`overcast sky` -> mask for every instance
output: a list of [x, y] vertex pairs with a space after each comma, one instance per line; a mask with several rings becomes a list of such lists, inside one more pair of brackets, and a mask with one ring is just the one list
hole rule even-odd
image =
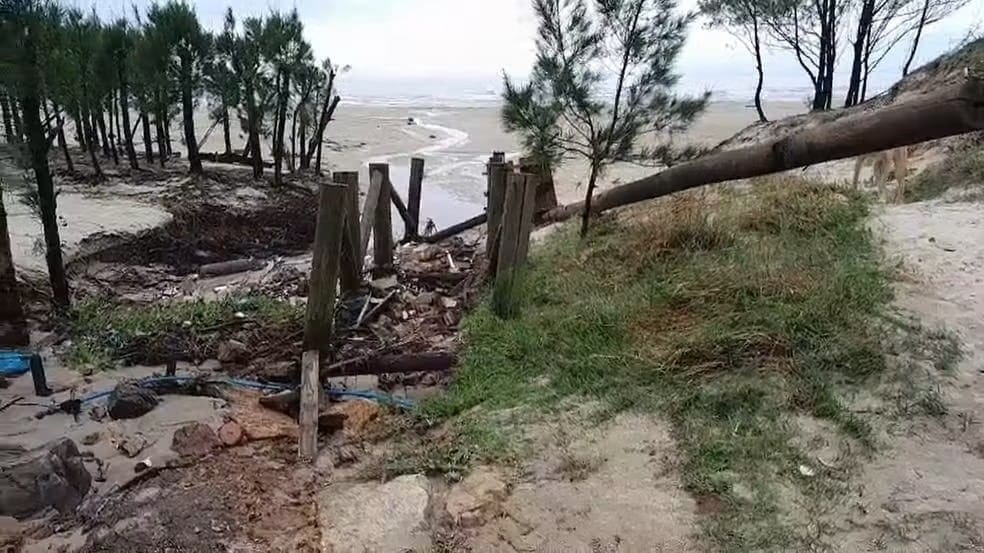
[[[210, 28], [219, 28], [226, 6], [232, 5], [238, 16], [259, 15], [274, 10], [298, 9], [306, 28], [306, 35], [319, 57], [330, 56], [338, 63], [352, 65], [352, 72], [346, 76], [350, 88], [364, 88], [367, 83], [377, 88], [389, 84], [411, 87], [434, 86], [448, 90], [496, 85], [502, 70], [523, 76], [532, 64], [535, 23], [529, 0], [242, 0], [230, 1], [200, 0], [194, 3], [203, 22]], [[678, 65], [684, 88], [739, 91], [755, 86], [751, 56], [725, 32], [706, 29], [698, 22], [692, 27]], [[927, 31], [916, 61], [928, 61], [963, 40], [970, 28], [984, 19], [984, 0], [972, 0], [963, 10]], [[807, 85], [805, 76], [788, 53], [775, 52], [766, 58], [766, 86], [772, 90]], [[879, 68], [878, 83], [891, 84], [898, 76], [905, 56], [902, 47]], [[129, 13], [132, 0], [96, 0], [97, 10], [105, 17]], [[696, 0], [681, 0], [682, 8], [694, 7]], [[849, 59], [841, 62], [840, 71], [847, 71]], [[141, 8], [151, 3], [147, 0], [135, 0]]]

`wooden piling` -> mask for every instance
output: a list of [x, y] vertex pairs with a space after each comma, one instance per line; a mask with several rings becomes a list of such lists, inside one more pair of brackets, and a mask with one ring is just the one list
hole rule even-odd
[[342, 292], [346, 294], [356, 293], [360, 290], [363, 258], [363, 253], [360, 246], [361, 233], [359, 217], [359, 172], [333, 172], [333, 182], [346, 186], [345, 201], [345, 232], [342, 247], [340, 275], [339, 279]]
[[511, 273], [517, 266], [517, 247], [521, 227], [525, 189], [525, 175], [517, 173], [506, 174], [505, 191], [500, 229], [498, 233], [500, 237], [499, 244], [499, 250], [497, 258], [497, 275]]
[[374, 228], [378, 204], [380, 199], [384, 177], [381, 173], [372, 173], [370, 170], [370, 185], [363, 206], [361, 220], [360, 243], [360, 253], [363, 258], [366, 254], [370, 237]]
[[389, 175], [389, 165], [384, 163], [369, 164], [370, 175], [377, 174], [382, 174], [380, 193], [380, 199], [376, 206], [375, 221], [373, 227], [373, 271], [376, 275], [386, 273], [392, 269], [393, 251], [394, 247], [393, 240], [391, 212], [389, 204], [385, 199], [391, 197], [391, 183]]
[[537, 200], [539, 183], [539, 179], [537, 175], [529, 174], [524, 174], [525, 179], [524, 188], [523, 206], [520, 218], [520, 228], [517, 240], [517, 249], [516, 262], [517, 266], [521, 266], [525, 264], [528, 258], [531, 232], [532, 232], [534, 215], [537, 208]]
[[411, 158], [409, 185], [408, 194], [408, 208], [409, 214], [414, 222], [414, 226], [412, 229], [412, 237], [419, 237], [420, 210], [422, 187], [422, 183], [424, 175], [424, 166], [425, 162], [423, 158]]
[[503, 162], [492, 161], [487, 165], [488, 177], [487, 206], [487, 221], [486, 254], [488, 259], [494, 260], [497, 253], [496, 243], [499, 237], [499, 228], [501, 223], [506, 185], [506, 166]]
[[301, 393], [299, 459], [312, 460], [317, 452], [317, 423], [319, 408], [319, 368], [321, 352], [326, 350], [332, 337], [337, 284], [344, 230], [346, 187], [333, 184], [322, 184], [320, 192], [315, 240], [310, 279], [310, 289], [307, 307], [301, 373]]

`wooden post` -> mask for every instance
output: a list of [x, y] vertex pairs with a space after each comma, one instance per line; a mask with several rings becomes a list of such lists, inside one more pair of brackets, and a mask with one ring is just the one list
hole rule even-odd
[[346, 187], [332, 184], [321, 184], [315, 240], [310, 279], [310, 291], [307, 306], [301, 373], [301, 392], [299, 458], [309, 460], [314, 458], [317, 452], [317, 424], [319, 409], [319, 368], [321, 352], [327, 349], [333, 332], [334, 313], [340, 256], [344, 232], [345, 202]]
[[501, 223], [506, 185], [506, 165], [501, 162], [492, 161], [487, 165], [488, 177], [487, 206], [487, 223], [486, 254], [488, 259], [494, 260], [497, 253], [496, 243], [499, 237], [499, 230]]
[[377, 174], [382, 174], [380, 193], [380, 199], [376, 206], [375, 221], [373, 227], [373, 256], [374, 264], [373, 269], [375, 275], [387, 272], [392, 269], [393, 253], [393, 239], [390, 203], [384, 199], [390, 197], [391, 184], [389, 174], [389, 165], [384, 163], [378, 164], [369, 164], [370, 175]]
[[505, 163], [505, 153], [501, 151], [493, 151], [492, 157], [491, 159], [491, 163]]
[[502, 275], [512, 272], [517, 266], [517, 248], [521, 225], [525, 192], [525, 176], [518, 173], [507, 173], [506, 188], [504, 199], [504, 206], [499, 233], [500, 238], [497, 262], [497, 275]]
[[377, 208], [380, 198], [384, 176], [380, 173], [375, 173], [370, 172], [370, 184], [363, 207], [361, 219], [360, 248], [360, 252], [362, 259], [366, 255], [370, 236], [374, 228]]
[[346, 186], [345, 201], [345, 232], [342, 246], [340, 276], [341, 291], [346, 294], [358, 292], [360, 288], [363, 256], [360, 246], [361, 233], [359, 217], [359, 172], [351, 172], [333, 172], [333, 182]]
[[516, 265], [520, 266], [525, 264], [528, 258], [530, 239], [533, 226], [533, 221], [537, 206], [537, 202], [539, 179], [537, 175], [529, 174], [525, 174], [523, 205], [521, 216], [519, 235], [517, 239], [517, 246]]
[[423, 158], [412, 158], [411, 162], [408, 195], [408, 209], [410, 217], [414, 221], [414, 225], [411, 231], [411, 237], [419, 237], [420, 207], [421, 201], [422, 183], [424, 175], [424, 166], [425, 162]]

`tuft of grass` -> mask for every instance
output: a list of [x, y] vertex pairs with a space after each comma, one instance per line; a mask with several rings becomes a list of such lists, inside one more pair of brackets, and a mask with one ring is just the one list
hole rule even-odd
[[[522, 310], [514, 319], [503, 321], [484, 305], [466, 317], [460, 370], [447, 393], [423, 405], [424, 415], [439, 420], [469, 417], [477, 410], [486, 413], [556, 409], [566, 397], [602, 402], [608, 415], [629, 409], [659, 412], [673, 422], [684, 458], [682, 471], [685, 485], [708, 508], [704, 534], [713, 548], [723, 551], [785, 551], [811, 540], [789, 518], [789, 495], [802, 497], [807, 505], [828, 501], [840, 488], [836, 480], [820, 474], [808, 479], [797, 470], [809, 457], [795, 445], [793, 415], [806, 414], [829, 421], [862, 450], [874, 444], [871, 422], [848, 408], [851, 394], [890, 370], [881, 319], [891, 298], [890, 275], [880, 266], [880, 253], [865, 222], [869, 206], [862, 196], [791, 178], [757, 181], [747, 193], [689, 194], [657, 201], [643, 216], [600, 221], [586, 240], [578, 240], [574, 226], [562, 230], [540, 248], [521, 286]], [[469, 441], [477, 455], [492, 444]], [[944, 351], [933, 348], [925, 353], [936, 361]]]
[[910, 180], [905, 190], [905, 202], [916, 202], [939, 198], [952, 189], [964, 189], [961, 197], [972, 200], [979, 199], [984, 192], [984, 145], [971, 143], [950, 154], [943, 160], [932, 166], [927, 168]]
[[85, 300], [76, 305], [70, 318], [69, 331], [72, 343], [65, 355], [69, 366], [86, 373], [113, 368], [117, 362], [125, 364], [142, 363], [155, 364], [164, 362], [173, 357], [179, 359], [203, 359], [215, 354], [219, 330], [247, 319], [269, 326], [299, 325], [303, 316], [303, 311], [286, 303], [260, 296], [227, 297], [218, 301], [175, 301], [146, 306], [119, 305], [100, 299]]

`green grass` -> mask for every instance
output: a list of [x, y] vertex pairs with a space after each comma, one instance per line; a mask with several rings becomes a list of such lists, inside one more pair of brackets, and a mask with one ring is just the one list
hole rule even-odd
[[259, 296], [227, 297], [218, 301], [175, 301], [146, 306], [130, 306], [114, 304], [105, 300], [89, 300], [79, 303], [74, 309], [70, 321], [69, 332], [72, 342], [65, 356], [70, 367], [86, 373], [114, 368], [118, 364], [159, 364], [171, 359], [204, 359], [215, 355], [219, 329], [235, 327], [242, 319], [256, 321], [266, 327], [300, 326], [303, 311], [286, 303]]
[[909, 202], [923, 201], [938, 198], [951, 189], [962, 189], [959, 199], [977, 201], [984, 199], [984, 146], [974, 144], [965, 146], [950, 154], [943, 160], [925, 169], [911, 179], [906, 188], [905, 200]]
[[[827, 420], [860, 450], [871, 449], [877, 440], [870, 420], [850, 409], [851, 394], [893, 376], [884, 316], [891, 297], [890, 274], [880, 266], [880, 253], [864, 222], [869, 210], [864, 198], [799, 180], [761, 181], [747, 194], [727, 193], [713, 201], [701, 195], [684, 195], [659, 202], [643, 219], [598, 221], [586, 241], [578, 240], [572, 225], [540, 248], [522, 282], [522, 305], [509, 320], [500, 319], [485, 305], [466, 318], [460, 371], [446, 394], [424, 405], [423, 415], [436, 421], [485, 420], [501, 432], [520, 432], [495, 423], [498, 413], [537, 413], [559, 408], [563, 399], [599, 401], [608, 416], [627, 410], [655, 412], [672, 421], [683, 456], [682, 476], [685, 484], [702, 505], [712, 505], [704, 519], [705, 538], [719, 551], [793, 550], [814, 539], [789, 522], [787, 497], [793, 495], [814, 506], [837, 496], [843, 484], [821, 473], [811, 479], [798, 474], [800, 464], [817, 466], [796, 443], [795, 414]], [[484, 460], [501, 442], [460, 437], [470, 458]], [[928, 395], [918, 401], [928, 412], [941, 406]], [[925, 348], [927, 360], [953, 351]], [[904, 329], [907, 336], [920, 333], [920, 329]]]

